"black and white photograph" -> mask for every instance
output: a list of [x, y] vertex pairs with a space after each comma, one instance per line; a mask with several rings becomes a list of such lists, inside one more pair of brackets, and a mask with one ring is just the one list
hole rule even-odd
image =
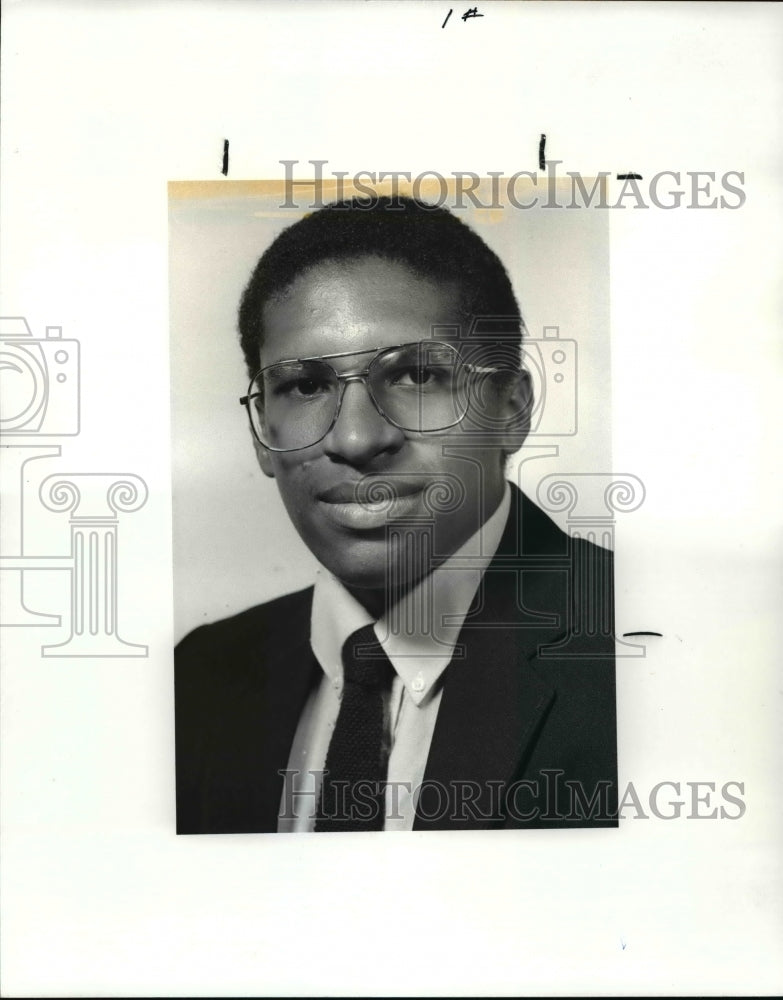
[[[608, 213], [582, 197], [577, 182], [559, 183], [562, 211], [554, 213], [557, 179], [536, 185], [514, 178], [493, 204], [490, 180], [474, 183], [469, 212], [461, 189], [438, 184], [429, 197], [379, 193], [323, 203], [320, 183], [298, 181], [234, 195], [236, 185], [172, 185], [171, 250], [175, 480], [175, 593], [182, 577], [182, 613], [198, 621], [228, 600], [252, 605], [191, 630], [178, 645], [176, 687], [178, 832], [209, 833], [616, 826], [617, 794], [611, 491], [610, 426], [611, 375], [608, 342]], [[565, 519], [565, 530], [524, 491], [522, 472], [531, 457], [530, 488]], [[289, 594], [278, 589], [312, 571], [313, 585]], [[496, 244], [515, 268], [519, 299], [506, 267], [489, 244]], [[237, 407], [241, 357], [250, 386]], [[537, 338], [525, 326], [527, 300], [539, 324]], [[524, 191], [525, 204], [548, 203], [551, 211], [517, 209]], [[607, 202], [601, 179], [591, 181], [599, 205]], [[249, 277], [240, 298], [235, 290], [243, 265]], [[608, 497], [586, 497], [596, 479]], [[252, 607], [256, 593], [274, 597]]]

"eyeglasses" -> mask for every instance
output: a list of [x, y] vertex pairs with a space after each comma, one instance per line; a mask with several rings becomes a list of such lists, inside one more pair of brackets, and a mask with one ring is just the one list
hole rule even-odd
[[[491, 374], [508, 369], [478, 366], [464, 361], [451, 344], [434, 341], [424, 341], [384, 348], [281, 361], [263, 368], [251, 381], [248, 394], [238, 400], [247, 409], [253, 433], [261, 445], [273, 452], [289, 452], [307, 448], [321, 441], [336, 424], [347, 383], [355, 381], [363, 382], [377, 411], [386, 421], [402, 430], [429, 433], [445, 430], [458, 424], [466, 415], [469, 403], [468, 389], [471, 375]], [[375, 354], [363, 370], [339, 373], [328, 362], [337, 358]]]

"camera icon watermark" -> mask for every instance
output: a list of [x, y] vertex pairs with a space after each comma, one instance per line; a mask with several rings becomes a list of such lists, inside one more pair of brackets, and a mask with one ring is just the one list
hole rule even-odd
[[[526, 437], [554, 438], [576, 436], [578, 429], [578, 346], [575, 339], [560, 337], [560, 326], [544, 325], [541, 337], [532, 337], [522, 318], [507, 316], [480, 316], [467, 327], [460, 324], [435, 325], [431, 331], [434, 342], [446, 341], [458, 347], [460, 357], [472, 377], [456, 387], [454, 405], [455, 416], [469, 412], [471, 418], [462, 425], [466, 434], [479, 434], [491, 441], [492, 435], [502, 436], [509, 427], [509, 420], [523, 430]], [[502, 382], [516, 371], [527, 381], [527, 392], [518, 395], [519, 409], [515, 415], [493, 416], [491, 402]]]
[[[61, 457], [62, 446], [50, 439], [80, 434], [80, 346], [77, 339], [63, 338], [60, 326], [47, 326], [44, 339], [34, 337], [24, 317], [0, 317], [0, 439], [2, 446], [3, 505], [0, 509], [3, 550], [0, 559], [0, 624], [4, 627], [66, 627], [63, 639], [41, 647], [43, 656], [115, 657], [147, 656], [147, 646], [124, 641], [118, 634], [119, 517], [144, 507], [149, 492], [143, 479], [131, 473], [107, 473], [84, 470], [52, 475], [39, 471], [43, 462]], [[68, 574], [71, 595], [65, 622], [62, 615], [40, 611], [30, 606], [28, 583], [58, 572]], [[53, 538], [42, 544], [45, 511], [69, 513], [70, 545], [58, 546]]]
[[18, 435], [61, 436], [78, 435], [80, 427], [80, 354], [78, 340], [62, 338], [62, 327], [47, 326], [44, 338], [34, 338], [26, 320], [21, 317], [0, 318], [0, 433]]
[[559, 326], [544, 326], [542, 339], [526, 337], [523, 343], [523, 366], [529, 373], [532, 383], [533, 402], [530, 415], [530, 434], [544, 437], [572, 436], [577, 433], [578, 421], [577, 340], [560, 338]]

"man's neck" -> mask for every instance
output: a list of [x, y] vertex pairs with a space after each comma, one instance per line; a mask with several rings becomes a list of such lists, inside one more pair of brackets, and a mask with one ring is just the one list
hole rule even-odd
[[387, 609], [387, 593], [385, 589], [363, 589], [346, 586], [347, 590], [355, 599], [375, 620], [379, 620], [383, 616]]

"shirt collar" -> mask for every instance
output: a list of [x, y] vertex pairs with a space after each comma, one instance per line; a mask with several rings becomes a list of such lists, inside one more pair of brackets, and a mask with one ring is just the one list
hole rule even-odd
[[311, 646], [326, 676], [338, 690], [342, 685], [342, 648], [347, 638], [359, 628], [373, 623], [377, 638], [414, 703], [419, 706], [432, 692], [437, 681], [452, 658], [459, 633], [484, 573], [499, 545], [510, 509], [511, 493], [507, 482], [504, 495], [497, 509], [479, 530], [456, 552], [433, 572], [423, 579], [377, 622], [331, 573], [320, 566], [316, 575], [311, 618]]

